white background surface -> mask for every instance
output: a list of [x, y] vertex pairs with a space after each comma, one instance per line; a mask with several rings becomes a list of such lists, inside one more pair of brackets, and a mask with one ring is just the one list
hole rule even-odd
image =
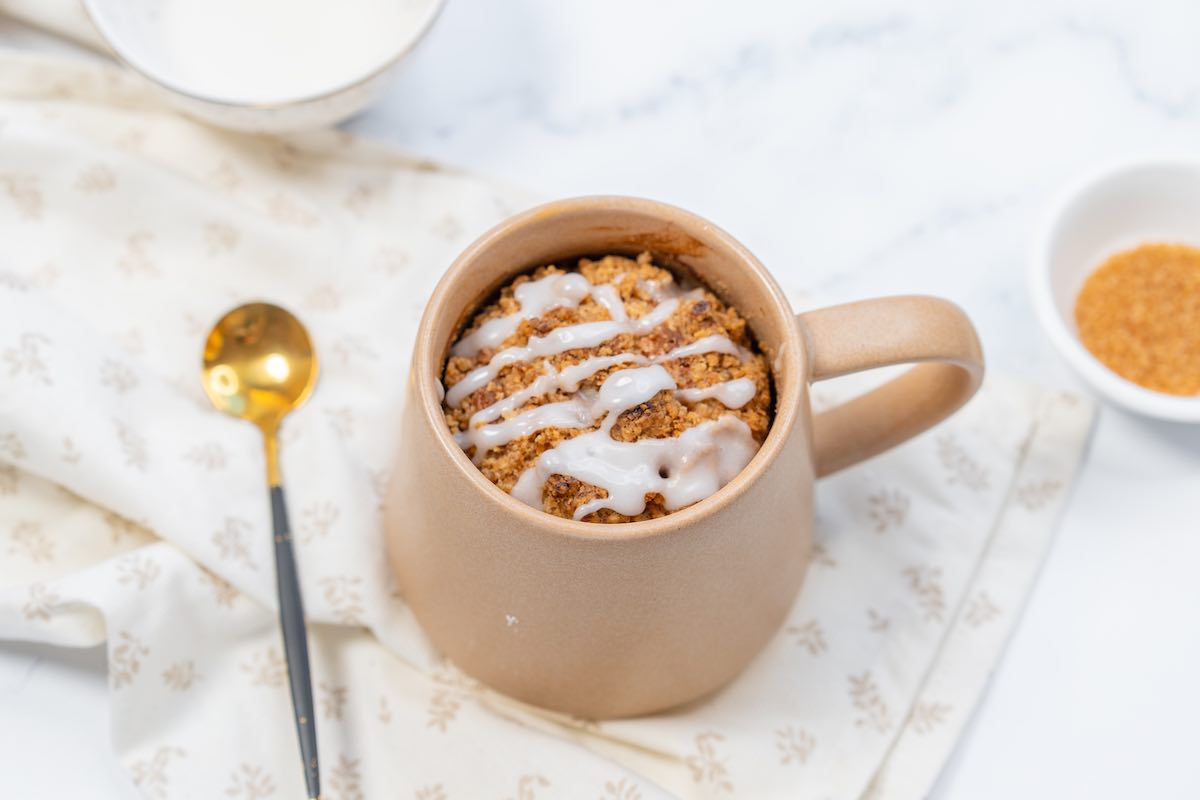
[[[992, 368], [1086, 392], [1058, 361], [1033, 319], [1024, 282], [1036, 227], [1053, 194], [1080, 171], [1133, 153], [1200, 151], [1200, 6], [1187, 2], [877, 2], [827, 3], [608, 0], [450, 0], [445, 14], [381, 103], [350, 127], [417, 153], [559, 196], [608, 192], [638, 194], [677, 203], [710, 218], [744, 241], [784, 281], [838, 301], [894, 292], [934, 292], [958, 301], [977, 321]], [[1154, 423], [1104, 407], [1086, 466], [1030, 605], [971, 727], [933, 795], [936, 800], [1011, 798], [1200, 798], [1200, 680], [1200, 428]], [[103, 653], [0, 644], [0, 769], [7, 797], [133, 798], [134, 793], [109, 754]], [[46, 47], [43, 40], [0, 21], [0, 44]]]

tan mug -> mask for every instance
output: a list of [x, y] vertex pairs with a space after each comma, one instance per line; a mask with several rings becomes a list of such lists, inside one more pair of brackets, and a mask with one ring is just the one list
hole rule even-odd
[[[777, 282], [747, 249], [715, 225], [677, 208], [639, 198], [595, 197], [555, 202], [515, 216], [483, 235], [460, 255], [436, 287], [419, 325], [403, 417], [400, 447], [387, 505], [389, 556], [402, 593], [435, 645], [461, 669], [496, 690], [533, 704], [593, 719], [635, 715], [666, 709], [709, 694], [736, 676], [780, 628], [801, 586], [811, 556], [814, 480], [893, 447], [950, 415], [974, 394], [983, 376], [983, 360], [976, 333], [961, 309], [946, 300], [919, 296], [887, 297], [794, 315]], [[772, 368], [775, 397], [774, 419], [760, 451], [733, 481], [701, 502], [661, 518], [620, 524], [588, 523], [555, 517], [518, 501], [488, 481], [450, 436], [441, 407], [440, 374], [453, 339], [479, 307], [512, 278], [536, 266], [591, 255], [650, 251], [660, 263], [699, 279], [743, 315]], [[814, 416], [810, 408], [809, 383], [900, 362], [919, 364], [866, 395]]]

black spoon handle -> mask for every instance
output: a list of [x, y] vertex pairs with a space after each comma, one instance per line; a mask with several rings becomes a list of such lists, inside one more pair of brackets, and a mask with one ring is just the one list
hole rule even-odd
[[274, 529], [275, 557], [280, 616], [291, 693], [301, 754], [303, 759], [308, 798], [320, 798], [319, 774], [313, 698], [303, 606], [282, 486], [272, 486], [270, 492]]

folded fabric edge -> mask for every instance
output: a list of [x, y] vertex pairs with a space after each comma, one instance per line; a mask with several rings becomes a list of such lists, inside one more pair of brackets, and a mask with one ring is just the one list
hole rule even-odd
[[11, 17], [30, 27], [64, 37], [94, 50], [108, 50], [107, 45], [97, 32], [81, 3], [76, 0], [0, 0], [0, 13]]
[[871, 783], [862, 796], [863, 800], [918, 800], [929, 795], [987, 689], [990, 679], [1021, 619], [1078, 476], [1096, 419], [1095, 403], [1065, 392], [1046, 391], [1038, 401], [1034, 426], [1009, 490], [1009, 499], [939, 653], [913, 703], [905, 723]]

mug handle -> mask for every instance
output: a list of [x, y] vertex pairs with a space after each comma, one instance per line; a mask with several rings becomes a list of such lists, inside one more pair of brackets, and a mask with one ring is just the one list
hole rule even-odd
[[802, 313], [797, 316], [807, 344], [810, 383], [870, 369], [906, 363], [918, 364], [898, 377], [861, 396], [814, 416], [814, 452], [817, 477], [828, 475], [883, 452], [932, 427], [966, 403], [978, 389], [984, 372], [984, 361], [976, 330], [960, 308], [947, 300], [928, 296], [898, 296], [867, 300]]

